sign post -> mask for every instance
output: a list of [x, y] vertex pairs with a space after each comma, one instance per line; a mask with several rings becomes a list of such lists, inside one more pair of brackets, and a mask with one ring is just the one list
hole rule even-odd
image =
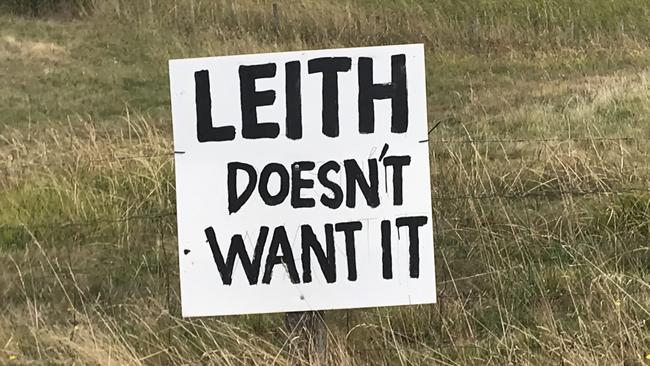
[[170, 60], [170, 76], [175, 155], [182, 316], [206, 316], [282, 312], [294, 312], [431, 303], [436, 301], [426, 108], [426, 98], [423, 48], [421, 44]]
[[327, 329], [323, 317], [323, 311], [304, 311], [302, 312], [289, 312], [285, 314], [284, 323], [288, 336], [288, 346], [290, 361], [297, 359], [304, 359], [310, 364], [326, 364], [327, 334]]

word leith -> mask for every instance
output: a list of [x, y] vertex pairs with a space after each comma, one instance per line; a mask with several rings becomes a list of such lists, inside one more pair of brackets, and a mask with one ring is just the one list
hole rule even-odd
[[[374, 100], [390, 99], [392, 111], [391, 122], [391, 131], [395, 133], [406, 133], [408, 125], [408, 113], [405, 54], [391, 55], [391, 81], [387, 83], [373, 83], [373, 58], [360, 56], [357, 60], [358, 70], [358, 127], [360, 133], [373, 133], [375, 128]], [[274, 62], [255, 65], [242, 65], [238, 67], [241, 116], [241, 136], [248, 139], [277, 138], [280, 130], [278, 122], [258, 122], [257, 107], [272, 105], [276, 102], [276, 90], [256, 90], [256, 79], [276, 77], [278, 65]], [[321, 118], [323, 135], [336, 138], [339, 134], [339, 89], [338, 74], [350, 71], [352, 63], [351, 57], [320, 57], [307, 60], [308, 77], [320, 77], [322, 81], [320, 91], [322, 98]], [[197, 126], [197, 137], [199, 142], [220, 141], [229, 141], [235, 139], [236, 129], [233, 125], [213, 127], [209, 69], [194, 72], [195, 86]], [[284, 89], [285, 97], [285, 134], [288, 139], [302, 139], [302, 114], [301, 61], [289, 61], [284, 63], [285, 71]], [[228, 106], [218, 106], [222, 109]]]

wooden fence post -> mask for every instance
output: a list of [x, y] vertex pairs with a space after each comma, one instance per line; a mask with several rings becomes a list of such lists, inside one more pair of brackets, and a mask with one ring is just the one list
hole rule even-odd
[[303, 312], [291, 312], [285, 314], [284, 324], [288, 335], [288, 347], [290, 359], [290, 364], [298, 364], [300, 360], [306, 360], [309, 365], [324, 365], [326, 361], [327, 341], [327, 332], [323, 317], [323, 311], [307, 311]]
[[272, 6], [273, 25], [276, 35], [280, 35], [280, 13], [279, 6], [277, 3], [273, 3]]

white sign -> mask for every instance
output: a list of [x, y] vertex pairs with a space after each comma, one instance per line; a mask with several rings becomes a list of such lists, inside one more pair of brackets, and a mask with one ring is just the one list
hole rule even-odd
[[406, 45], [170, 60], [171, 95], [175, 151], [180, 276], [183, 317], [350, 308], [431, 303], [436, 301], [423, 45]]

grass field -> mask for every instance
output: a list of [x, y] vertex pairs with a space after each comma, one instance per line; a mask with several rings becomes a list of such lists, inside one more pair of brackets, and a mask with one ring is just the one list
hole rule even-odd
[[330, 363], [349, 365], [649, 365], [650, 359], [650, 7], [645, 0], [419, 0], [279, 1], [280, 27], [276, 30], [269, 1], [148, 0], [54, 1], [39, 9], [36, 2], [9, 0], [0, 4], [0, 298], [0, 365], [259, 365], [292, 363], [280, 314], [196, 319], [180, 318], [173, 167], [167, 64], [169, 58], [421, 42], [426, 49], [429, 122], [431, 161], [439, 301], [437, 305], [327, 312]]

